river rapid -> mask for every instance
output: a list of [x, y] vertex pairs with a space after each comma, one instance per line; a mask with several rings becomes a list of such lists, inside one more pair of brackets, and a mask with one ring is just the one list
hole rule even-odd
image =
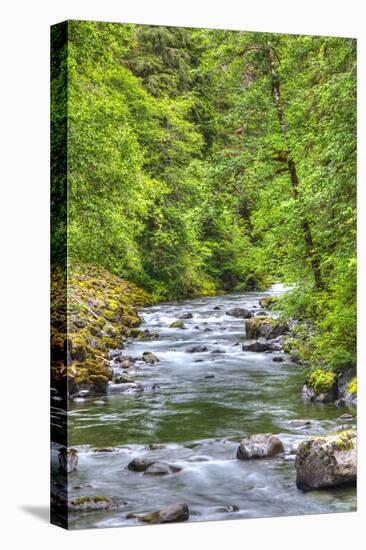
[[[68, 417], [68, 442], [79, 451], [78, 469], [69, 476], [69, 498], [90, 495], [101, 495], [122, 499], [128, 504], [120, 511], [72, 513], [69, 520], [69, 528], [113, 527], [138, 524], [137, 520], [125, 518], [129, 512], [144, 513], [178, 502], [186, 502], [190, 510], [190, 521], [199, 521], [352, 511], [356, 509], [356, 492], [353, 487], [304, 493], [295, 487], [294, 447], [307, 436], [325, 434], [340, 429], [346, 423], [338, 417], [348, 410], [331, 405], [305, 402], [300, 395], [304, 376], [299, 366], [290, 362], [286, 356], [283, 363], [273, 361], [274, 353], [244, 352], [241, 345], [245, 337], [244, 320], [229, 316], [225, 313], [234, 306], [260, 310], [259, 300], [262, 296], [283, 293], [282, 285], [273, 285], [266, 293], [250, 292], [200, 298], [148, 307], [141, 312], [143, 322], [140, 329], [159, 332], [159, 340], [133, 341], [126, 346], [125, 354], [140, 358], [143, 352], [150, 351], [157, 355], [161, 362], [151, 365], [138, 360], [127, 372], [137, 382], [158, 384], [159, 388], [153, 391], [104, 395], [70, 402]], [[285, 446], [285, 454], [269, 459], [241, 461], [235, 458], [240, 439], [251, 434], [269, 432], [279, 435]], [[127, 464], [135, 457], [166, 461], [182, 468], [179, 473], [163, 476], [146, 475], [128, 470]], [[184, 313], [191, 313], [194, 317], [184, 320], [185, 329], [168, 327]], [[204, 343], [208, 350], [200, 353], [187, 353], [188, 348]], [[52, 450], [56, 476], [58, 448]], [[352, 426], [356, 425], [354, 419], [345, 421]]]

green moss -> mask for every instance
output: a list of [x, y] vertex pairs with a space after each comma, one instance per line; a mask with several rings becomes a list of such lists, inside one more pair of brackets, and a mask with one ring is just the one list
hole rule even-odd
[[170, 328], [178, 328], [182, 329], [185, 328], [184, 322], [181, 320], [177, 320], [172, 323], [171, 322]]
[[72, 506], [81, 506], [85, 504], [96, 503], [101, 503], [111, 504], [114, 502], [108, 497], [97, 495], [95, 496], [89, 496], [79, 497], [71, 501]]
[[311, 373], [308, 377], [306, 383], [309, 388], [313, 389], [317, 395], [330, 392], [334, 387], [336, 382], [336, 375], [334, 372], [328, 371], [318, 368]]
[[355, 377], [349, 382], [348, 386], [348, 390], [351, 395], [353, 395], [357, 394], [357, 378]]

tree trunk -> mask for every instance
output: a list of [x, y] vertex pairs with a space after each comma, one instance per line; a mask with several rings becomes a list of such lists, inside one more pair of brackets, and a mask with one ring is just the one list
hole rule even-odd
[[[280, 125], [282, 135], [288, 142], [288, 133], [285, 116], [281, 99], [280, 84], [279, 78], [276, 69], [276, 64], [275, 59], [276, 55], [274, 49], [268, 46], [265, 50], [269, 60], [272, 83], [272, 93]], [[300, 206], [299, 212], [300, 218], [300, 224], [303, 232], [306, 250], [307, 255], [310, 261], [314, 277], [316, 287], [320, 289], [322, 285], [321, 276], [320, 263], [314, 252], [313, 241], [311, 229], [308, 221]], [[298, 192], [299, 181], [295, 163], [291, 157], [290, 153], [287, 149], [285, 152], [285, 160], [290, 177], [293, 194], [295, 200], [299, 201], [299, 190]]]

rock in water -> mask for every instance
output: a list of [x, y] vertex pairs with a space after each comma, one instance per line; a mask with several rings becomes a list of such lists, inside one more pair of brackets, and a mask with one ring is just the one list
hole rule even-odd
[[282, 442], [278, 437], [271, 434], [256, 434], [242, 440], [242, 441], [237, 450], [237, 458], [241, 460], [271, 457], [284, 452], [284, 447]]
[[68, 510], [71, 512], [84, 512], [107, 511], [114, 511], [122, 509], [126, 504], [125, 502], [118, 500], [112, 499], [108, 497], [104, 496], [97, 495], [93, 496], [80, 497], [73, 499], [68, 502]]
[[148, 466], [145, 470], [145, 475], [167, 475], [175, 473], [181, 471], [181, 468], [164, 462], [154, 462], [154, 463]]
[[146, 523], [154, 524], [175, 522], [186, 521], [189, 519], [189, 511], [187, 503], [180, 503], [178, 504], [173, 504], [154, 512], [152, 512], [144, 516], [142, 516], [135, 514], [128, 514], [127, 518], [136, 518]]
[[208, 350], [207, 346], [203, 345], [195, 345], [197, 346], [193, 346], [185, 351], [188, 353], [194, 353], [207, 352]]
[[170, 328], [175, 328], [184, 329], [185, 327], [184, 322], [181, 320], [177, 320], [170, 324]]
[[231, 309], [226, 312], [226, 315], [232, 316], [237, 318], [248, 319], [252, 317], [252, 313], [248, 309], [237, 307]]
[[267, 351], [271, 349], [266, 340], [262, 338], [258, 339], [260, 340], [252, 340], [245, 342], [242, 346], [243, 351], [262, 352]]
[[142, 358], [146, 363], [153, 364], [160, 361], [158, 357], [154, 354], [151, 352], [144, 352], [143, 351]]
[[127, 466], [129, 470], [139, 472], [145, 471], [150, 465], [154, 463], [154, 462], [155, 461], [142, 458], [135, 458]]
[[245, 325], [247, 338], [251, 338], [256, 339], [262, 337], [266, 339], [274, 339], [288, 331], [288, 327], [286, 323], [281, 322], [271, 317], [256, 316], [245, 321]]
[[356, 430], [348, 430], [326, 436], [313, 438], [302, 442], [299, 446], [297, 453], [295, 465], [297, 473], [296, 482], [297, 487], [305, 491], [315, 489], [334, 487], [356, 483], [357, 473]]
[[179, 317], [179, 319], [189, 319], [193, 318], [193, 314], [189, 312], [186, 312], [182, 313]]

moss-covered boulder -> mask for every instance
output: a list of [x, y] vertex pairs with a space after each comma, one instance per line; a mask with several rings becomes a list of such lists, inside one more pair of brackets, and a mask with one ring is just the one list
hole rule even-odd
[[276, 302], [276, 298], [273, 296], [266, 296], [262, 298], [259, 301], [260, 306], [265, 309], [270, 309], [272, 305]]
[[350, 368], [344, 371], [338, 375], [337, 383], [338, 385], [337, 405], [349, 406], [354, 407], [357, 405], [357, 379], [355, 369]]
[[80, 390], [88, 390], [93, 393], [104, 393], [112, 377], [108, 354], [111, 349], [120, 349], [124, 347], [124, 341], [141, 322], [137, 310], [150, 303], [150, 299], [147, 293], [134, 285], [101, 268], [89, 265], [75, 265], [69, 268], [67, 276], [59, 270], [53, 269], [51, 276], [51, 331], [52, 385], [62, 393], [74, 394]]
[[122, 501], [117, 499], [113, 499], [105, 496], [99, 495], [92, 496], [84, 496], [69, 500], [68, 504], [68, 508], [69, 512], [85, 512], [108, 511], [117, 511], [125, 507], [126, 503]]
[[183, 321], [181, 320], [176, 320], [170, 324], [170, 328], [174, 328], [185, 329], [185, 325]]
[[302, 390], [303, 397], [311, 401], [326, 402], [335, 401], [337, 394], [337, 377], [335, 373], [331, 371], [327, 371], [319, 368], [311, 372], [308, 376]]
[[295, 465], [297, 474], [296, 483], [298, 488], [304, 490], [308, 490], [342, 486], [342, 485], [355, 484], [357, 476], [356, 447], [357, 438], [355, 430], [349, 430], [325, 436], [313, 438], [302, 442], [299, 446], [296, 457]]
[[286, 323], [275, 319], [271, 317], [263, 316], [255, 316], [245, 321], [245, 325], [246, 335], [248, 339], [256, 339], [261, 338], [272, 339], [277, 337], [283, 334], [288, 331], [288, 327]]
[[189, 518], [189, 509], [187, 503], [179, 503], [170, 505], [153, 512], [149, 513], [145, 515], [141, 515], [133, 513], [128, 514], [126, 518], [135, 518], [143, 522], [151, 524], [178, 522], [187, 521]]

